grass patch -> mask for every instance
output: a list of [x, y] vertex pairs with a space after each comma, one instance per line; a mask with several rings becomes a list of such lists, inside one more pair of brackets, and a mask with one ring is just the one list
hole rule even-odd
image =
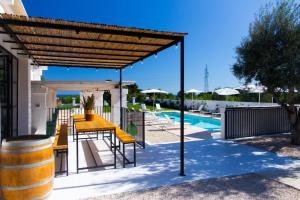
[[111, 111], [111, 107], [109, 106], [103, 106], [103, 112], [106, 113], [110, 113]]
[[80, 106], [64, 105], [60, 105], [56, 108], [61, 109], [66, 109], [79, 108]]
[[[128, 109], [130, 110], [134, 110], [138, 111], [141, 110], [141, 105], [139, 104], [131, 105], [133, 104], [128, 104]], [[147, 109], [149, 109], [151, 111], [155, 111], [156, 109], [155, 105], [154, 107], [150, 105], [146, 105]], [[171, 111], [175, 109], [173, 109], [161, 107], [161, 111]]]

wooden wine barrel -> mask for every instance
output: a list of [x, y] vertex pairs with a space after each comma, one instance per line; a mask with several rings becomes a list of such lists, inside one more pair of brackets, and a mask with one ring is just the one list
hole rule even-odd
[[0, 150], [0, 199], [5, 199], [9, 200], [14, 199], [22, 200], [39, 199], [44, 199], [48, 197], [52, 190], [55, 170], [52, 144], [51, 139], [47, 136], [35, 135], [33, 136], [23, 136], [11, 138], [3, 140], [1, 149]]

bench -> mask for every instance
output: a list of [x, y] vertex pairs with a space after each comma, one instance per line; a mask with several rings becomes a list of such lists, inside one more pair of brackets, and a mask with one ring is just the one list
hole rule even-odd
[[[125, 168], [125, 165], [128, 164], [134, 164], [134, 167], [136, 167], [136, 142], [135, 138], [134, 138], [130, 135], [121, 129], [122, 128], [117, 127], [116, 130], [116, 137], [119, 141], [119, 147], [120, 149], [120, 141], [122, 144], [122, 152], [119, 148], [119, 152], [122, 156], [123, 158], [123, 168]], [[129, 161], [129, 160], [126, 156], [126, 150], [125, 148], [127, 144], [133, 144], [133, 161]]]
[[72, 127], [73, 133], [72, 131], [73, 139], [73, 143], [75, 140], [75, 122], [85, 121], [85, 115], [83, 114], [76, 114], [72, 116], [73, 120], [73, 124], [72, 122], [73, 126], [73, 129]]
[[[134, 168], [136, 165], [136, 142], [135, 138], [130, 135], [118, 127], [116, 127], [115, 134], [116, 138], [118, 139], [119, 143], [119, 146], [116, 146], [116, 143], [115, 145], [118, 151], [122, 156], [123, 160], [123, 166], [125, 169], [125, 165], [128, 164], [134, 164]], [[129, 161], [129, 160], [126, 156], [126, 148], [124, 147], [129, 144], [133, 144], [134, 149], [133, 156], [133, 161]], [[107, 123], [112, 123], [110, 122], [109, 122], [100, 116], [99, 115], [95, 115], [94, 118], [95, 121], [101, 121]], [[122, 143], [122, 152], [120, 149], [121, 146], [120, 143]], [[112, 139], [110, 138], [111, 143], [112, 143]]]
[[63, 159], [61, 155], [61, 158], [60, 169], [59, 173], [66, 173], [68, 176], [68, 128], [67, 124], [60, 124], [62, 125], [58, 125], [56, 132], [55, 139], [53, 145], [53, 149], [57, 156], [59, 155], [57, 154], [66, 154], [66, 170], [63, 171], [62, 168], [62, 163]]

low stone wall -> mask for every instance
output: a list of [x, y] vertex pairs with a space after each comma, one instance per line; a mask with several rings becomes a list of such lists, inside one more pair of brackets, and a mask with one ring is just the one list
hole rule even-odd
[[[206, 100], [185, 100], [185, 109], [187, 110], [194, 109], [198, 109], [201, 104], [203, 104], [205, 105], [205, 109], [210, 110], [216, 110], [217, 106], [218, 108], [235, 107], [269, 107], [278, 106], [278, 104], [274, 103], [268, 103], [248, 102], [242, 102], [226, 101]], [[177, 100], [156, 100], [157, 103], [163, 104], [167, 107], [179, 108], [179, 101]], [[148, 101], [148, 103], [152, 105], [152, 101]]]

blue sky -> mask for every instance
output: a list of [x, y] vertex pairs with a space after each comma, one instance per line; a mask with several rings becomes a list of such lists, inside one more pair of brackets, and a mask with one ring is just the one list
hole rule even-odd
[[[185, 48], [186, 62], [186, 90], [193, 88], [203, 90], [204, 86], [204, 69], [206, 64], [208, 65], [209, 75], [209, 89], [212, 90], [217, 87], [236, 86], [240, 84], [231, 72], [231, 67], [235, 60], [235, 47], [238, 46], [243, 37], [247, 36], [249, 25], [253, 20], [260, 7], [269, 2], [268, 0], [150, 0], [146, 1], [136, 0], [83, 0], [43, 0], [39, 1], [35, 0], [22, 0], [29, 16], [36, 16], [54, 18], [59, 18], [79, 21], [101, 23], [117, 25], [170, 31], [185, 32], [189, 34], [186, 38]], [[174, 93], [179, 90], [179, 49], [172, 47], [159, 54], [157, 58], [152, 57], [144, 60], [143, 64], [138, 63], [124, 71], [124, 79], [129, 80], [135, 80], [142, 89], [155, 88], [160, 88]], [[108, 79], [117, 80], [119, 75], [114, 70], [72, 69], [68, 70], [64, 68], [51, 67], [48, 71], [44, 72], [44, 76], [49, 80], [99, 80]]]

